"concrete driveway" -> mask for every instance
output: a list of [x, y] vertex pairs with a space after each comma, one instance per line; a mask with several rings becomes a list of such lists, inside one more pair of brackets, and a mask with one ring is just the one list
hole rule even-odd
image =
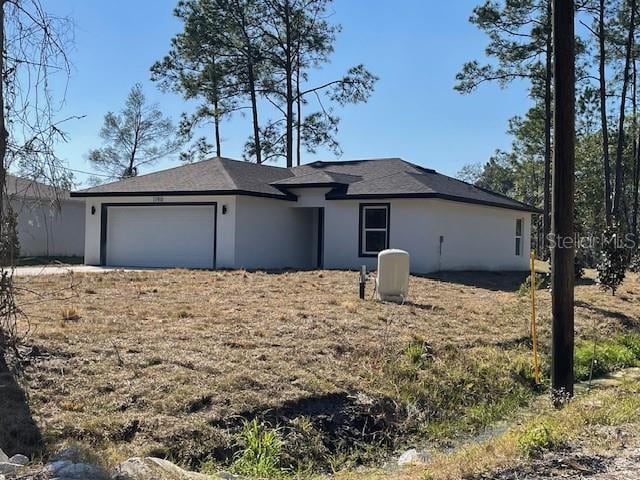
[[53, 274], [67, 274], [71, 272], [78, 273], [101, 273], [113, 271], [146, 271], [152, 269], [132, 268], [125, 268], [93, 266], [85, 265], [39, 265], [35, 266], [20, 266], [15, 268], [15, 276], [55, 275]]

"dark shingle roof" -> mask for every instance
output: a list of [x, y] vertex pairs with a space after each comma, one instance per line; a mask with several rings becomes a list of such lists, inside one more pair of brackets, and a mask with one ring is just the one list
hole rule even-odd
[[320, 186], [344, 185], [361, 181], [362, 177], [355, 175], [326, 171], [318, 171], [314, 170], [306, 173], [297, 170], [303, 167], [297, 167], [291, 170], [294, 174], [294, 176], [273, 182], [270, 184], [292, 187], [297, 186], [301, 187]]
[[346, 174], [359, 176], [362, 180], [355, 182], [350, 182], [341, 189], [335, 189], [327, 195], [328, 199], [404, 198], [439, 198], [456, 201], [489, 205], [525, 211], [538, 212], [536, 208], [503, 195], [483, 189], [451, 177], [440, 174], [434, 170], [415, 165], [398, 158], [389, 158], [385, 159], [330, 162], [317, 162], [294, 168], [294, 172], [299, 169], [318, 171], [334, 174]]
[[72, 193], [72, 196], [156, 195], [221, 194], [233, 194], [242, 193], [251, 195], [286, 199], [291, 196], [270, 184], [272, 182], [292, 176], [291, 172], [287, 169], [222, 158], [214, 158], [206, 160], [102, 185]]
[[81, 196], [178, 194], [240, 194], [287, 199], [296, 199], [288, 190], [295, 187], [326, 186], [332, 188], [327, 194], [327, 199], [404, 198], [439, 198], [461, 202], [481, 204], [533, 212], [539, 212], [535, 208], [500, 194], [495, 193], [438, 173], [434, 170], [421, 167], [397, 158], [345, 161], [315, 162], [290, 169], [256, 164], [223, 158], [207, 160], [96, 187], [73, 193], [72, 196]]

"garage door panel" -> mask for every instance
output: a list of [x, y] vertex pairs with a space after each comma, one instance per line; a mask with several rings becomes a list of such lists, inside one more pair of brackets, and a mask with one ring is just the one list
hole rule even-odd
[[214, 266], [215, 220], [215, 207], [210, 205], [164, 206], [109, 206], [107, 216], [106, 255], [106, 265], [119, 266], [211, 268]]

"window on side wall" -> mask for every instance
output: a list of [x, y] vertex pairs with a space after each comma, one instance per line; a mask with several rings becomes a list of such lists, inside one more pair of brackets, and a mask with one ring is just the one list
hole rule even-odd
[[523, 219], [517, 219], [515, 229], [515, 256], [522, 256], [523, 236]]
[[375, 256], [381, 251], [389, 247], [390, 204], [361, 204], [360, 207], [359, 223], [360, 227], [360, 235], [359, 256], [363, 257], [370, 256]]

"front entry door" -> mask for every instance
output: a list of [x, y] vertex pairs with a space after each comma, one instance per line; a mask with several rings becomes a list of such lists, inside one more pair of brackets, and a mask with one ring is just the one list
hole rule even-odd
[[317, 230], [318, 234], [317, 243], [317, 268], [320, 269], [324, 268], [324, 207], [320, 207], [318, 210], [318, 223]]

